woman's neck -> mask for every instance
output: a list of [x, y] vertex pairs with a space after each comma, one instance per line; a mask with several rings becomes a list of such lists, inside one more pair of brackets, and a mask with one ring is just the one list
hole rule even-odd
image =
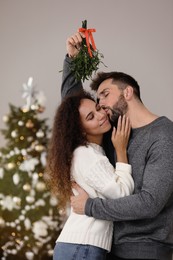
[[90, 136], [92, 135], [87, 135], [87, 138], [88, 142], [93, 143], [100, 145], [102, 144], [103, 136], [104, 135], [100, 135], [94, 136], [95, 135]]

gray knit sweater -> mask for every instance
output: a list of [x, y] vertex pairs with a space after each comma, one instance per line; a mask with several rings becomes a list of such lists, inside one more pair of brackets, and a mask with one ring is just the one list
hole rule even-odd
[[[85, 209], [86, 215], [101, 219], [114, 221], [114, 237], [112, 251], [116, 256], [132, 259], [155, 259], [161, 256], [166, 257], [166, 253], [173, 250], [173, 123], [167, 117], [160, 117], [146, 126], [132, 130], [131, 136], [128, 149], [128, 154], [129, 162], [132, 166], [132, 173], [135, 184], [135, 190], [133, 195], [114, 200], [112, 199], [103, 200], [98, 198], [94, 199], [88, 199]], [[61, 90], [62, 97], [76, 92], [82, 88], [81, 82], [75, 82], [74, 78], [69, 69], [70, 60], [67, 56], [64, 62], [62, 89]], [[107, 155], [112, 162], [113, 149], [111, 149], [110, 140], [107, 140], [108, 146]]]
[[112, 251], [117, 255], [121, 257], [136, 258], [156, 258], [168, 250], [169, 247], [173, 248], [173, 123], [165, 117], [160, 117], [150, 124], [137, 129], [133, 129], [128, 149], [128, 154], [129, 162], [132, 166], [132, 174], [135, 184], [135, 190], [133, 195], [114, 200], [88, 199], [85, 209], [86, 215], [95, 217], [95, 218], [115, 221], [114, 228], [114, 239]]

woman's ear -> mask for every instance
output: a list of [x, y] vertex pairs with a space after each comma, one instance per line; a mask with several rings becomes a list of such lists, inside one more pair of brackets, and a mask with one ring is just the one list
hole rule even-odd
[[132, 100], [131, 99], [133, 96], [133, 88], [132, 87], [128, 85], [124, 90], [124, 97], [126, 101]]

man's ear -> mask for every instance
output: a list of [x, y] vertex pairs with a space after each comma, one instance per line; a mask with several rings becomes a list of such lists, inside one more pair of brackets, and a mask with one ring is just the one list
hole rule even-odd
[[128, 101], [132, 99], [134, 92], [133, 93], [133, 88], [132, 87], [128, 85], [124, 90], [123, 93], [124, 91], [124, 97], [126, 101]]

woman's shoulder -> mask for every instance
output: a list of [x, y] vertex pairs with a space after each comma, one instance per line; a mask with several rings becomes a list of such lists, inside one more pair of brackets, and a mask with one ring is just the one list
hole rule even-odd
[[90, 143], [86, 146], [81, 146], [75, 149], [73, 156], [73, 169], [77, 169], [81, 171], [87, 170], [91, 168], [95, 165], [102, 162], [106, 163], [108, 162], [108, 158], [105, 155], [102, 147], [95, 144], [92, 144]]
[[75, 149], [74, 153], [75, 155], [86, 154], [92, 154], [101, 155], [105, 155], [103, 148], [99, 145], [92, 143], [88, 143], [88, 144], [84, 146], [80, 146]]
[[102, 147], [96, 144], [90, 143], [89, 143], [85, 146], [81, 146], [75, 149], [73, 156], [73, 157], [75, 161], [79, 161], [83, 159], [85, 159], [86, 162], [89, 163], [95, 160], [99, 160], [104, 158], [105, 156], [105, 155], [104, 151]]

